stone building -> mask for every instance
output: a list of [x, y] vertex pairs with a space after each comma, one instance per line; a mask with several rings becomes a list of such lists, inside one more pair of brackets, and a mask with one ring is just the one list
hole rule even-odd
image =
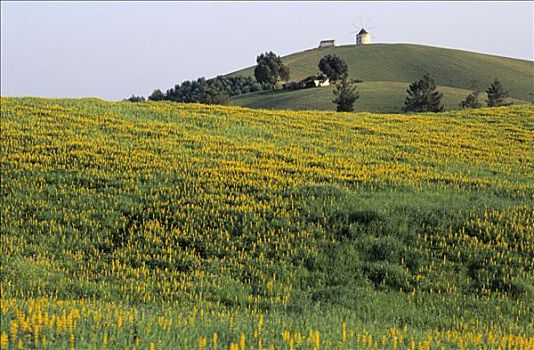
[[319, 48], [332, 47], [336, 46], [335, 45], [335, 40], [331, 39], [333, 40], [324, 40], [320, 41]]
[[362, 28], [360, 32], [356, 35], [356, 45], [371, 44], [371, 35], [366, 30]]

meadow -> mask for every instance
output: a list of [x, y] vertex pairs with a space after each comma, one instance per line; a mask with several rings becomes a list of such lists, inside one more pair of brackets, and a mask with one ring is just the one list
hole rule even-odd
[[1, 349], [421, 349], [534, 349], [534, 106], [527, 105], [415, 115], [390, 114], [276, 111], [165, 102], [107, 102], [96, 99], [1, 98], [1, 133], [0, 338]]
[[[401, 113], [409, 84], [419, 79], [426, 72], [437, 82], [438, 90], [444, 94], [443, 102], [446, 110], [459, 109], [459, 103], [473, 90], [484, 92], [497, 77], [508, 92], [514, 104], [534, 102], [534, 88], [532, 82], [534, 71], [534, 62], [530, 61], [453, 49], [411, 44], [374, 44], [370, 45], [347, 45], [325, 48], [316, 48], [295, 53], [282, 57], [283, 62], [290, 70], [291, 80], [298, 80], [319, 73], [318, 62], [326, 55], [336, 55], [348, 64], [349, 78], [364, 81], [357, 85], [361, 95], [355, 105], [355, 110], [379, 113]], [[231, 104], [252, 108], [304, 110], [334, 110], [332, 87], [295, 91], [268, 91], [251, 93], [235, 96], [231, 100]], [[230, 76], [253, 76], [254, 66], [228, 74]], [[484, 104], [487, 97], [485, 93], [480, 93], [479, 101]]]
[[[333, 93], [334, 87], [313, 88], [291, 91], [265, 91], [249, 93], [231, 97], [230, 104], [250, 108], [289, 110], [320, 110], [335, 111], [337, 106], [333, 102], [335, 97]], [[357, 83], [359, 97], [354, 106], [354, 112], [393, 113], [403, 113], [404, 103], [410, 83], [396, 82], [370, 82]], [[443, 104], [446, 111], [459, 109], [459, 105], [472, 90], [439, 86], [436, 89], [443, 94]], [[488, 96], [484, 93], [479, 93], [478, 100], [484, 103]], [[523, 104], [527, 102], [519, 99], [509, 99], [516, 104]]]

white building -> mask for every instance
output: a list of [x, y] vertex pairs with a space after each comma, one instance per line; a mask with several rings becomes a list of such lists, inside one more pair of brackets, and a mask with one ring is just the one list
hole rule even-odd
[[320, 41], [319, 48], [332, 47], [336, 46], [335, 45], [335, 40], [331, 39], [333, 40], [324, 40]]
[[371, 44], [371, 35], [366, 30], [362, 28], [360, 32], [356, 35], [356, 45]]
[[303, 79], [297, 82], [298, 85], [300, 89], [316, 87], [323, 87], [328, 86], [330, 85], [330, 81], [329, 79], [325, 77], [314, 76], [310, 76], [308, 77]]
[[316, 87], [322, 87], [329, 86], [330, 84], [330, 82], [328, 78], [326, 79], [317, 79], [313, 80], [313, 84], [314, 83]]

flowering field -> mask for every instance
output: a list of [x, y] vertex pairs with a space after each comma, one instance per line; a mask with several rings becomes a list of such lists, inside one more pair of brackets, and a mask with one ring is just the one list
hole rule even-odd
[[273, 111], [154, 102], [136, 103], [78, 99], [1, 98], [1, 234], [0, 238], [1, 348], [100, 349], [364, 349], [534, 348], [534, 106], [528, 105], [424, 115], [392, 115]]

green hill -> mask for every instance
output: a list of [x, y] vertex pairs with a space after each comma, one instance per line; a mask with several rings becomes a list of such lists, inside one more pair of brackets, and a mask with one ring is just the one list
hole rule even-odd
[[[331, 102], [334, 98], [333, 93], [333, 87], [327, 87], [323, 88], [307, 89], [292, 91], [265, 91], [241, 95], [232, 98], [231, 104], [251, 108], [274, 109], [307, 110], [335, 110], [335, 105]], [[355, 112], [370, 111], [381, 113], [400, 113], [402, 108], [409, 83], [399, 82], [388, 82], [379, 81], [375, 82], [366, 82], [358, 84], [360, 97], [355, 105]], [[456, 109], [460, 101], [464, 99], [466, 95], [470, 93], [470, 90], [443, 86], [438, 86], [438, 90], [444, 94], [443, 102], [446, 110]], [[481, 93], [479, 99], [482, 101], [484, 97]], [[517, 102], [524, 102], [520, 100], [513, 100]]]
[[[534, 62], [465, 51], [427, 46], [406, 44], [374, 44], [357, 46], [353, 45], [308, 50], [283, 57], [283, 61], [290, 67], [291, 79], [296, 80], [317, 73], [319, 60], [327, 54], [336, 54], [348, 63], [350, 78], [362, 80], [360, 98], [357, 102], [359, 110], [383, 112], [397, 112], [402, 106], [407, 84], [421, 77], [424, 72], [428, 72], [442, 88], [445, 95], [445, 105], [450, 109], [456, 108], [460, 100], [464, 98], [471, 86], [471, 81], [476, 79], [480, 90], [485, 90], [496, 77], [501, 81], [516, 103], [523, 103], [534, 99]], [[256, 108], [291, 109], [319, 109], [328, 110], [333, 109], [331, 89], [319, 89], [305, 91], [244, 95], [233, 98], [233, 104]], [[228, 75], [253, 75], [253, 67], [250, 67]]]
[[532, 173], [534, 106], [529, 105], [413, 115], [253, 110], [248, 108], [164, 102], [107, 102], [96, 99], [0, 98], [1, 225], [0, 244], [0, 349], [313, 349], [531, 349], [534, 339], [532, 323], [534, 288], [534, 184]]

